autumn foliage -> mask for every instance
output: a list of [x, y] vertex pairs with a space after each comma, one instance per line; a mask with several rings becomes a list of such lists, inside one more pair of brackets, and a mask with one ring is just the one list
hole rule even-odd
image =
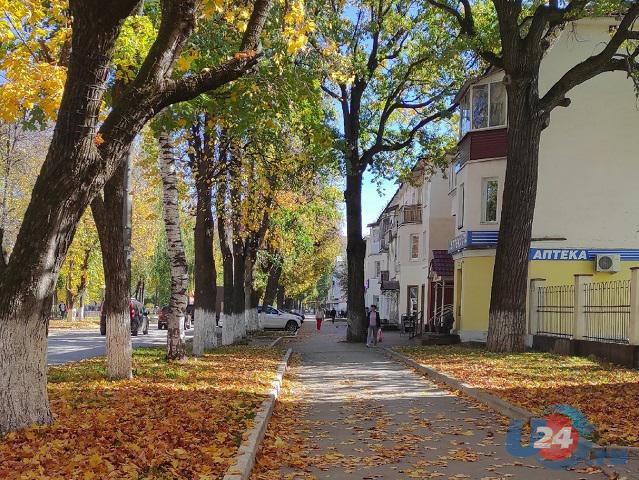
[[229, 466], [257, 410], [268, 391], [282, 353], [275, 349], [237, 347], [220, 349], [199, 359], [177, 364], [166, 364], [164, 349], [138, 349], [134, 355], [135, 380], [110, 382], [105, 379], [103, 358], [49, 369], [49, 393], [56, 422], [50, 427], [36, 427], [7, 435], [0, 439], [0, 479], [11, 479], [187, 479], [208, 480], [222, 477]]
[[639, 394], [639, 371], [624, 368], [580, 357], [562, 356], [534, 352], [518, 354], [494, 354], [478, 348], [452, 346], [448, 347], [433, 347], [403, 348], [402, 352], [412, 357], [421, 364], [426, 365], [488, 391], [536, 414], [542, 413], [546, 407], [556, 404], [568, 404], [580, 409], [597, 428], [594, 440], [602, 444], [618, 444], [639, 446], [639, 435], [636, 428], [639, 423], [639, 410], [636, 405]]

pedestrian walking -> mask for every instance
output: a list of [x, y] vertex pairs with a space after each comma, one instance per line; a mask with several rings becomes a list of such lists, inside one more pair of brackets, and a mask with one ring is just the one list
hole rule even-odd
[[378, 329], [381, 328], [381, 322], [380, 318], [376, 305], [371, 305], [369, 314], [368, 315], [368, 326], [367, 347], [376, 346], [378, 337]]
[[59, 310], [61, 318], [64, 319], [66, 316], [66, 306], [65, 304], [61, 302], [59, 305]]
[[335, 324], [335, 320], [337, 315], [335, 308], [333, 308], [330, 313], [330, 316], [333, 324]]
[[316, 327], [319, 332], [321, 329], [322, 322], [325, 317], [325, 313], [323, 309], [319, 307], [316, 311], [315, 315], [316, 321]]

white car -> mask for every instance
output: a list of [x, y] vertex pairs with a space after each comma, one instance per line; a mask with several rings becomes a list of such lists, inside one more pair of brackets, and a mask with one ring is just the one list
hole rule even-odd
[[270, 306], [257, 306], [258, 313], [262, 314], [261, 319], [263, 328], [268, 329], [281, 329], [291, 332], [296, 332], [301, 326], [301, 321], [298, 315], [282, 311]]

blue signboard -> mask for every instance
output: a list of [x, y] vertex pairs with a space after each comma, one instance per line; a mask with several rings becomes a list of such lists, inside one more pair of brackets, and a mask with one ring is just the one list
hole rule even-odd
[[[542, 261], [575, 261], [594, 260], [597, 255], [619, 255], [622, 261], [639, 261], [639, 249], [595, 249], [573, 248], [530, 248], [529, 253], [529, 260]], [[468, 248], [495, 248], [498, 241], [499, 231], [466, 231], [457, 236], [450, 242], [448, 252], [452, 254]]]
[[588, 252], [584, 249], [552, 249], [530, 248], [529, 253], [529, 260], [588, 260]]

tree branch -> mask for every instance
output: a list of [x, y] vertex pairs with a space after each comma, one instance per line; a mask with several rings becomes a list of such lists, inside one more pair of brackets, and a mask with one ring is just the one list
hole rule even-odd
[[548, 91], [540, 101], [541, 108], [548, 113], [563, 102], [566, 94], [573, 88], [603, 72], [613, 70], [620, 65], [614, 58], [622, 44], [631, 37], [639, 34], [639, 32], [630, 30], [639, 16], [639, 2], [635, 1], [625, 14], [616, 32], [603, 50], [598, 54], [591, 56], [568, 70]]
[[197, 74], [182, 78], [176, 81], [166, 80], [161, 102], [161, 108], [178, 102], [191, 100], [202, 93], [216, 89], [225, 84], [238, 79], [254, 67], [262, 55], [259, 44], [259, 39], [272, 4], [274, 0], [256, 0], [255, 5], [241, 44], [240, 51], [231, 59], [214, 68], [206, 68]]

